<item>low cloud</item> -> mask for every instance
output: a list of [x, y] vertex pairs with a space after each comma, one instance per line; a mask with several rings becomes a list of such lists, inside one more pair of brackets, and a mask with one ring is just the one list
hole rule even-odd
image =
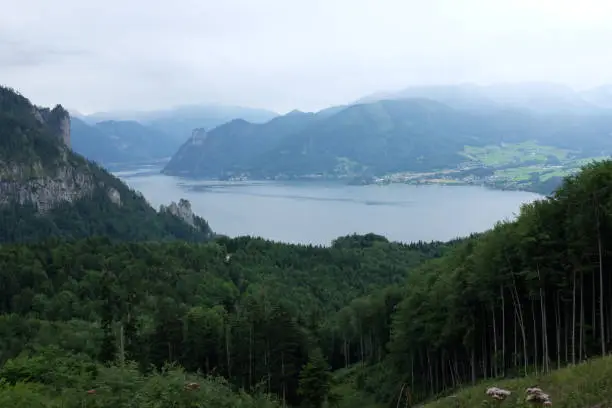
[[171, 2], [159, 0], [63, 0], [61, 4], [40, 0], [22, 0], [5, 4], [0, 17], [0, 79], [41, 104], [61, 103], [84, 112], [119, 109], [148, 109], [188, 103], [213, 103], [246, 105], [284, 111], [293, 109], [312, 110], [352, 101], [368, 93], [418, 84], [469, 82], [489, 83], [510, 81], [547, 80], [582, 88], [612, 81], [612, 4], [607, 1], [527, 0], [325, 0], [297, 1], [275, 0], [175, 0]]
[[35, 44], [15, 39], [2, 38], [0, 35], [0, 67], [5, 70], [9, 68], [18, 68], [42, 66], [59, 62], [75, 57], [80, 57], [87, 54], [86, 50], [56, 48], [46, 44]]

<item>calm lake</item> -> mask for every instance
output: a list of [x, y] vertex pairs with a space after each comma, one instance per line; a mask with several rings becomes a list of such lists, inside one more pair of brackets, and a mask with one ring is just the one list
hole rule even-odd
[[153, 166], [130, 171], [119, 171], [114, 173], [134, 189], [140, 191], [154, 207], [184, 198], [191, 202], [193, 211], [207, 220], [214, 231], [231, 236], [250, 235], [285, 242], [329, 245], [333, 239], [346, 234], [372, 232], [383, 235], [391, 240], [407, 242], [422, 240], [445, 240], [487, 230], [500, 220], [514, 218], [521, 205], [541, 197], [532, 193], [512, 191], [499, 191], [471, 186], [420, 186], [397, 184], [382, 186], [351, 186], [335, 183], [301, 182], [231, 182], [186, 180], [159, 174], [159, 167]]

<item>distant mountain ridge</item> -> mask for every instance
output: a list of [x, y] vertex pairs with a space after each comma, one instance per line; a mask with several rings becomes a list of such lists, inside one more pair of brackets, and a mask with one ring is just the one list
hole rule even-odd
[[143, 125], [135, 121], [123, 121], [109, 120], [90, 125], [78, 118], [71, 118], [72, 149], [87, 158], [101, 164], [144, 162], [157, 160], [171, 156], [180, 144], [168, 135], [154, 128]]
[[612, 85], [603, 85], [598, 87], [597, 87], [586, 90], [581, 93], [581, 96], [588, 102], [594, 105], [600, 106], [600, 107], [612, 109]]
[[118, 163], [132, 164], [137, 162], [152, 161], [171, 157], [190, 136], [193, 130], [199, 128], [211, 129], [217, 126], [235, 119], [242, 119], [257, 123], [262, 123], [278, 116], [274, 111], [230, 106], [201, 105], [188, 105], [165, 110], [122, 112], [107, 112], [84, 115], [75, 111], [72, 122], [73, 146], [75, 151], [94, 161], [106, 165]]
[[108, 112], [101, 112], [83, 116], [81, 119], [90, 124], [111, 120], [122, 121], [135, 121], [160, 131], [180, 141], [179, 143], [184, 142], [193, 129], [200, 128], [210, 129], [235, 119], [243, 119], [255, 123], [263, 123], [277, 116], [276, 112], [263, 109], [234, 106], [212, 105], [185, 105], [167, 109], [146, 111]]
[[525, 82], [521, 83], [504, 83], [488, 85], [464, 84], [450, 85], [414, 86], [397, 91], [379, 92], [360, 98], [356, 103], [368, 103], [386, 99], [425, 98], [435, 100], [456, 108], [476, 110], [508, 108], [525, 109], [541, 113], [600, 113], [604, 110], [612, 108], [612, 95], [611, 86], [603, 86], [581, 91], [576, 91], [569, 87], [561, 84], [546, 82]]
[[[612, 141], [609, 136], [612, 131], [612, 111], [597, 110], [586, 116], [578, 112], [533, 110], [522, 107], [507, 107], [473, 94], [471, 108], [465, 109], [465, 90], [447, 90], [439, 88], [439, 95], [455, 98], [456, 103], [445, 103], [429, 98], [398, 98], [331, 108], [314, 114], [295, 111], [262, 124], [255, 124], [244, 121], [234, 121], [217, 127], [187, 141], [162, 171], [166, 174], [194, 177], [307, 178], [318, 177], [329, 178], [368, 177], [395, 172], [410, 171], [415, 172], [440, 170], [452, 168], [467, 160], [462, 151], [465, 146], [483, 146], [534, 140], [549, 145], [572, 150], [585, 155], [609, 154], [612, 149]], [[518, 92], [502, 91], [508, 101], [536, 100], [523, 97]], [[564, 91], [553, 88], [561, 96]]]

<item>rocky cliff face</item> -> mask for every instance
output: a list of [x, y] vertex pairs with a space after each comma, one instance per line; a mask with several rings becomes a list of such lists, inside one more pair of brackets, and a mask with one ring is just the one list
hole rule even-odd
[[35, 107], [30, 101], [13, 90], [0, 86], [0, 242], [18, 242], [45, 238], [50, 236], [80, 238], [96, 235], [122, 240], [182, 240], [194, 242], [206, 241], [214, 235], [205, 220], [193, 214], [190, 203], [185, 200], [174, 203], [163, 212], [158, 212], [139, 194], [132, 190], [121, 181], [96, 164], [73, 152], [70, 148], [70, 118], [67, 112], [59, 105], [52, 109]]
[[65, 114], [64, 114], [59, 121], [58, 130], [59, 135], [63, 141], [66, 146], [70, 148], [71, 146], [70, 131], [71, 127], [70, 122], [70, 117], [67, 111], [64, 110]]
[[56, 105], [53, 109], [33, 107], [34, 115], [40, 123], [47, 126], [65, 146], [69, 147], [71, 146], [70, 133], [70, 117], [69, 112], [60, 105]]
[[189, 201], [185, 199], [180, 199], [178, 204], [173, 202], [168, 206], [160, 205], [160, 212], [166, 211], [177, 217], [181, 219], [190, 226], [195, 227], [195, 223], [194, 214], [192, 210], [191, 205]]
[[192, 131], [191, 144], [191, 145], [195, 146], [202, 145], [207, 138], [208, 136], [206, 129], [202, 128], [197, 128]]
[[[121, 193], [115, 188], [96, 178], [88, 165], [75, 167], [67, 160], [52, 169], [43, 167], [39, 161], [29, 164], [4, 163], [0, 159], [0, 205], [16, 202], [21, 205], [29, 204], [34, 206], [39, 213], [44, 213], [63, 203], [72, 203], [82, 198], [90, 197], [96, 187], [105, 190], [109, 199], [114, 205], [121, 206], [122, 202]], [[68, 151], [63, 151], [65, 157]]]
[[202, 128], [197, 128], [192, 131], [191, 137], [178, 149], [162, 172], [168, 174], [176, 173], [180, 175], [181, 171], [180, 169], [183, 162], [193, 162], [192, 158], [194, 155], [198, 155], [208, 137], [208, 132]]
[[41, 164], [37, 163], [32, 166], [25, 166], [11, 165], [7, 167], [0, 165], [1, 172], [0, 185], [0, 205], [12, 202], [16, 202], [22, 205], [31, 204], [40, 212], [45, 212], [64, 202], [73, 202], [78, 199], [87, 196], [92, 192], [95, 185], [93, 179], [90, 174], [81, 172], [72, 167], [66, 166], [59, 166], [52, 174], [45, 174]]
[[34, 106], [25, 98], [10, 89], [0, 87], [0, 206], [12, 202], [22, 205], [31, 204], [40, 212], [44, 213], [64, 202], [72, 202], [89, 195], [99, 183], [95, 179], [90, 164], [70, 151], [70, 115], [60, 104], [51, 109]]

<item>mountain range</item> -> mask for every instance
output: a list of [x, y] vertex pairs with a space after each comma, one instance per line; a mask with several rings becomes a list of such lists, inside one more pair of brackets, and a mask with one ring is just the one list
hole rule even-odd
[[81, 119], [72, 117], [71, 121], [72, 149], [89, 159], [108, 166], [117, 163], [129, 163], [153, 161], [168, 157], [176, 150], [179, 143], [168, 135], [152, 127], [143, 125], [138, 122], [130, 120], [107, 120], [90, 125]]
[[191, 105], [158, 111], [110, 112], [96, 113], [89, 115], [83, 115], [75, 111], [71, 112], [73, 147], [75, 151], [94, 161], [107, 165], [118, 163], [130, 163], [157, 160], [172, 156], [191, 134], [194, 128], [212, 128], [237, 118], [241, 118], [256, 123], [264, 122], [278, 115], [268, 110], [230, 106], [200, 105]]
[[[75, 151], [105, 166], [171, 159], [163, 170], [164, 174], [208, 178], [344, 178], [366, 180], [404, 172], [436, 172], [463, 169], [467, 161], [478, 167], [491, 164], [486, 151], [509, 144], [533, 143], [543, 149], [515, 154], [540, 156], [539, 163], [549, 167], [563, 161], [564, 170], [578, 166], [577, 160], [608, 155], [612, 149], [609, 135], [612, 130], [612, 86], [602, 86], [579, 92], [559, 84], [543, 82], [486, 85], [465, 84], [453, 85], [419, 86], [389, 92], [379, 92], [345, 105], [330, 107], [317, 112], [292, 111], [282, 116], [267, 110], [236, 107], [186, 106], [151, 112], [112, 112], [72, 117], [72, 145]], [[499, 169], [518, 164], [530, 163], [529, 157], [502, 161], [492, 167]], [[477, 161], [469, 151], [482, 149]], [[564, 149], [560, 157], [553, 149]], [[555, 179], [561, 180], [558, 170]]]
[[[429, 172], [455, 168], [470, 159], [465, 152], [466, 147], [480, 148], [532, 141], [542, 145], [569, 150], [576, 158], [606, 155], [612, 152], [612, 111], [601, 107], [585, 112], [561, 110], [564, 98], [551, 99], [559, 109], [546, 110], [504, 105], [468, 95], [460, 87], [454, 90], [438, 88], [436, 96], [429, 92], [429, 98], [412, 96], [404, 98], [375, 100], [325, 110], [315, 114], [295, 111], [262, 124], [256, 124], [241, 120], [235, 120], [208, 131], [201, 131], [185, 142], [164, 169], [165, 174], [195, 177], [224, 177], [279, 178], [322, 177], [331, 178], [375, 176], [398, 172]], [[542, 99], [525, 97], [521, 101], [534, 101]], [[505, 93], [520, 96], [520, 91]]]
[[506, 83], [487, 85], [465, 84], [451, 85], [415, 86], [396, 91], [384, 92], [378, 92], [359, 99], [356, 103], [366, 103], [389, 99], [424, 98], [435, 100], [456, 108], [472, 110], [486, 110], [504, 108], [523, 109], [543, 113], [600, 113], [604, 110], [612, 108], [612, 85], [605, 85], [581, 91], [577, 91], [567, 86], [561, 84], [544, 82], [525, 82], [523, 83]]

